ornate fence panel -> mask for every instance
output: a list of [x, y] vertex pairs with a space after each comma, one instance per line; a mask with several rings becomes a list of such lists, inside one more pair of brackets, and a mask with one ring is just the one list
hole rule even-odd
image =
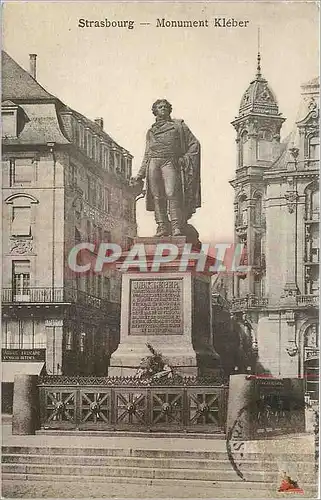
[[213, 379], [186, 378], [182, 379], [159, 381], [144, 381], [134, 378], [108, 378], [49, 376], [40, 379], [39, 386], [41, 412], [41, 427], [56, 429], [157, 431], [173, 431], [219, 433], [225, 431], [227, 404], [228, 388], [225, 384], [220, 385]]
[[252, 423], [251, 427], [252, 431], [252, 438], [256, 439], [270, 435], [284, 434], [295, 432], [304, 432], [305, 428], [305, 412], [304, 401], [303, 380], [296, 379], [295, 386], [293, 379], [280, 379], [256, 378], [255, 383], [254, 411], [251, 416]]

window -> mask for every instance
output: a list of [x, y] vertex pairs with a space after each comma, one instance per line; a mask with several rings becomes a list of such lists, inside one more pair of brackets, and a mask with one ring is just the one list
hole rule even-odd
[[239, 201], [238, 221], [238, 225], [245, 226], [243, 225], [247, 225], [248, 220], [247, 215], [247, 201], [245, 197], [242, 197]]
[[87, 220], [87, 235], [88, 241], [91, 241], [92, 236], [91, 221], [89, 220]]
[[33, 158], [27, 158], [19, 159], [21, 158], [10, 159], [10, 185], [22, 185], [29, 184], [34, 181], [34, 171], [35, 167]]
[[93, 138], [91, 133], [88, 129], [87, 134], [87, 155], [90, 157], [92, 157], [93, 149]]
[[79, 230], [75, 227], [75, 244], [77, 244], [81, 242], [81, 234]]
[[110, 278], [105, 276], [103, 278], [103, 289], [102, 294], [103, 298], [107, 299], [108, 301], [110, 298]]
[[103, 208], [104, 201], [103, 192], [103, 188], [100, 182], [97, 185], [97, 206], [101, 211]]
[[126, 176], [126, 163], [125, 165], [126, 160], [122, 154], [120, 157], [120, 168], [122, 175]]
[[89, 133], [87, 128], [84, 128], [83, 131], [84, 131], [83, 136], [84, 140], [83, 145], [83, 147], [86, 153], [87, 153], [88, 143], [88, 133]]
[[247, 143], [248, 141], [248, 133], [246, 130], [242, 132], [240, 139], [240, 166], [242, 166], [248, 163], [249, 149], [249, 147]]
[[30, 261], [13, 261], [13, 289], [14, 301], [28, 301], [30, 298]]
[[319, 137], [315, 137], [312, 137], [309, 142], [309, 159], [315, 160], [319, 160], [320, 158], [320, 144]]
[[304, 373], [306, 385], [306, 391], [310, 396], [312, 400], [318, 400], [319, 384], [319, 341], [318, 330], [319, 332], [318, 324], [311, 324], [306, 330], [304, 334]]
[[320, 197], [319, 186], [317, 182], [312, 182], [314, 183], [309, 184], [305, 190], [306, 198], [306, 219], [309, 220], [319, 221], [320, 201]]
[[113, 148], [110, 152], [109, 159], [109, 170], [113, 172], [115, 169], [115, 151]]
[[80, 147], [84, 148], [85, 146], [85, 130], [82, 124], [79, 121], [79, 143]]
[[261, 129], [258, 134], [258, 139], [262, 140], [271, 141], [272, 139], [272, 134], [270, 130], [265, 129]]
[[312, 220], [319, 220], [320, 202], [320, 195], [319, 190], [315, 190], [317, 191], [313, 191], [311, 197]]
[[78, 145], [79, 143], [79, 127], [78, 123], [76, 119], [72, 119], [72, 135], [74, 143]]
[[98, 297], [101, 297], [102, 295], [102, 275], [96, 275], [96, 291], [95, 295]]
[[104, 190], [104, 201], [103, 208], [105, 212], [109, 213], [110, 207], [110, 193], [108, 189], [106, 187]]
[[257, 224], [261, 224], [262, 218], [262, 199], [261, 195], [257, 195], [255, 198], [254, 217], [254, 223]]
[[92, 136], [92, 151], [91, 156], [96, 162], [97, 158], [97, 144], [96, 137], [94, 136]]
[[131, 158], [128, 157], [127, 160], [127, 177], [130, 179], [132, 175], [132, 163]]
[[102, 151], [103, 158], [102, 156], [103, 164], [103, 168], [106, 170], [110, 169], [109, 168], [109, 149], [105, 146], [103, 146]]
[[96, 206], [96, 201], [97, 203], [96, 196], [97, 193], [96, 188], [96, 181], [93, 179], [92, 178], [89, 182], [89, 189], [88, 198], [89, 204], [93, 205], [91, 206]]
[[257, 233], [255, 233], [254, 236], [254, 265], [259, 266], [261, 266], [261, 254], [262, 250], [261, 239], [261, 235]]
[[31, 236], [31, 210], [30, 206], [26, 207], [27, 206], [12, 206], [12, 218], [11, 235], [16, 237], [23, 236]]
[[2, 111], [2, 136], [5, 137], [16, 137], [17, 135], [17, 112], [15, 111]]

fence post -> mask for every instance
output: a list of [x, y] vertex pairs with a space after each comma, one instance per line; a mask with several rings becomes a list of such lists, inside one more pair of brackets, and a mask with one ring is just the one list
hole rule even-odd
[[25, 435], [30, 435], [35, 434], [36, 429], [40, 429], [40, 407], [38, 385], [38, 375], [27, 375], [15, 375], [14, 380], [13, 405], [12, 430], [12, 434]]

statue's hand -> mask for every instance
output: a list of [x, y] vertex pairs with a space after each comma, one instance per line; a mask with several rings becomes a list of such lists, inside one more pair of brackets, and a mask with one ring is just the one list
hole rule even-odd
[[132, 190], [135, 192], [136, 196], [142, 193], [143, 191], [144, 184], [143, 180], [140, 176], [136, 176], [131, 178], [129, 184]]

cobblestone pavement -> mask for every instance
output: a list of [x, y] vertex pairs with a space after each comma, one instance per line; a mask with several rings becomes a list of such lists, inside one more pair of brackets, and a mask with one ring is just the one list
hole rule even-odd
[[[145, 484], [131, 484], [127, 485], [114, 483], [97, 482], [93, 483], [88, 483], [84, 480], [77, 482], [60, 482], [55, 483], [39, 481], [3, 481], [2, 488], [2, 494], [4, 498], [31, 498], [35, 500], [38, 498], [65, 498], [69, 499], [78, 498], [86, 499], [95, 498], [136, 498], [138, 499], [169, 498], [173, 499], [178, 498], [206, 498], [210, 499], [221, 498], [233, 499], [233, 489], [226, 489], [213, 487], [199, 488], [193, 488], [186, 484], [185, 486], [159, 486], [157, 485], [149, 486]], [[274, 490], [270, 491], [266, 490], [260, 491], [259, 488], [254, 490], [253, 489], [235, 490], [236, 498], [316, 498], [316, 494], [312, 495], [307, 490], [304, 495], [295, 495], [278, 493]]]

